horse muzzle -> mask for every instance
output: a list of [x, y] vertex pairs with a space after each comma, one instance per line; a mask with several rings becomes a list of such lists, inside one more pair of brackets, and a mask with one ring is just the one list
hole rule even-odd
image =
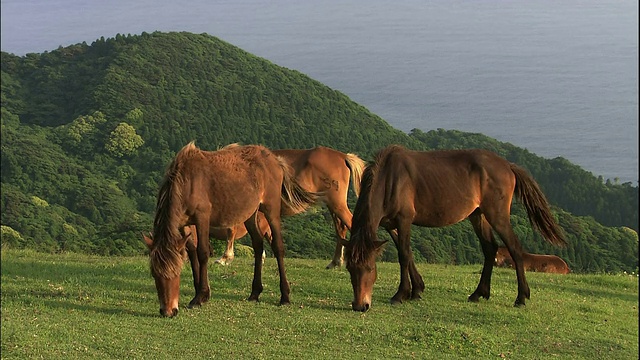
[[168, 317], [171, 318], [177, 316], [178, 312], [178, 308], [174, 308], [170, 310], [168, 309], [162, 309], [161, 307], [160, 311], [160, 315], [164, 317]]
[[352, 310], [355, 311], [364, 312], [368, 311], [370, 307], [370, 303], [369, 302], [365, 302], [361, 304], [358, 304], [354, 302], [352, 304]]

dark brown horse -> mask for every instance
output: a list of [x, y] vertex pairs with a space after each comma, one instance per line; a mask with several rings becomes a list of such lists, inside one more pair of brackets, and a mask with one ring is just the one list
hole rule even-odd
[[[321, 146], [310, 149], [292, 149], [272, 150], [273, 153], [285, 159], [292, 169], [297, 182], [306, 190], [310, 192], [321, 192], [325, 195], [319, 199], [325, 203], [332, 217], [337, 238], [335, 251], [331, 262], [327, 265], [327, 269], [343, 265], [343, 242], [346, 238], [347, 230], [351, 228], [352, 216], [347, 204], [347, 196], [350, 177], [352, 178], [352, 186], [356, 195], [359, 195], [361, 176], [366, 163], [356, 155], [348, 153], [346, 154], [336, 150]], [[234, 239], [230, 237], [227, 246], [225, 254], [220, 260], [224, 261], [226, 257], [233, 257], [233, 243]], [[299, 213], [286, 208], [284, 215], [291, 215]], [[237, 234], [235, 238], [242, 237]]]
[[382, 225], [388, 230], [397, 230], [398, 236], [394, 240], [397, 247], [400, 266], [400, 284], [397, 292], [391, 299], [391, 303], [399, 303], [410, 298], [419, 298], [424, 289], [424, 283], [416, 269], [410, 245], [410, 226], [443, 227], [469, 218], [481, 243], [485, 260], [479, 284], [467, 300], [477, 302], [480, 297], [489, 298], [492, 269], [498, 246], [492, 234], [492, 229], [498, 234], [509, 250], [516, 265], [518, 291], [515, 306], [523, 305], [530, 294], [523, 267], [521, 246], [510, 224], [510, 207], [514, 193], [523, 202], [533, 227], [553, 244], [564, 245], [565, 241], [543, 194], [536, 183], [525, 170], [491, 152], [483, 150], [460, 150], [424, 152], [410, 151], [400, 146], [389, 146], [378, 153], [373, 164], [369, 165], [363, 175], [360, 195], [355, 208], [350, 240], [346, 245], [346, 261], [354, 292], [353, 310], [365, 311], [370, 307], [372, 291], [377, 274], [375, 259], [381, 251], [383, 242], [377, 240], [376, 230]]
[[257, 225], [257, 211], [263, 212], [272, 234], [271, 246], [277, 261], [280, 278], [281, 304], [288, 304], [290, 288], [286, 276], [283, 258], [284, 254], [280, 214], [283, 205], [302, 212], [309, 205], [316, 201], [317, 195], [304, 191], [291, 176], [286, 162], [264, 147], [255, 145], [245, 146], [230, 146], [217, 151], [201, 151], [192, 142], [178, 152], [168, 168], [159, 192], [153, 230], [154, 237], [150, 252], [150, 266], [155, 282], [162, 316], [176, 316], [178, 309], [180, 275], [183, 263], [183, 256], [188, 240], [183, 228], [188, 225], [196, 225], [198, 239], [195, 258], [192, 262], [195, 290], [195, 295], [188, 307], [200, 306], [210, 298], [210, 291], [207, 272], [207, 265], [210, 254], [209, 227], [231, 228], [243, 222], [251, 237], [255, 259], [254, 276], [249, 300], [257, 301], [263, 288], [261, 281], [262, 265], [263, 238]]
[[[564, 260], [558, 256], [552, 255], [536, 254], [528, 253], [523, 251], [522, 256], [523, 266], [525, 271], [543, 272], [547, 273], [566, 274], [570, 273], [570, 269]], [[495, 259], [495, 266], [502, 267], [507, 267], [516, 268], [507, 248], [501, 246], [498, 250]]]

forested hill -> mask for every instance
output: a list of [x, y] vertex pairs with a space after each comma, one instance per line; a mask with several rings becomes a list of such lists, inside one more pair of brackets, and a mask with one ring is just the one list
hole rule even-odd
[[[638, 229], [638, 186], [606, 182], [561, 158], [549, 160], [479, 134], [437, 130], [404, 134], [344, 95], [296, 71], [283, 68], [208, 35], [184, 33], [145, 33], [98, 40], [91, 44], [77, 44], [48, 52], [20, 57], [2, 52], [2, 87], [1, 100], [2, 134], [2, 246], [31, 247], [51, 251], [69, 250], [113, 254], [143, 253], [139, 232], [150, 230], [158, 184], [165, 168], [177, 150], [193, 139], [203, 149], [214, 149], [232, 142], [263, 144], [273, 148], [306, 148], [322, 145], [357, 154], [366, 159], [383, 146], [396, 143], [415, 149], [487, 147], [530, 170], [556, 208], [555, 209], [572, 245], [566, 250], [550, 249], [533, 234], [519, 233], [528, 248], [563, 254], [575, 269], [587, 271], [635, 270], [637, 266], [637, 234], [627, 228]], [[456, 263], [477, 262], [481, 256], [471, 230], [463, 224], [444, 230], [419, 230], [413, 238], [419, 260]], [[306, 257], [329, 257], [333, 244], [325, 212], [319, 209], [287, 220], [287, 254]], [[516, 214], [513, 222], [526, 222], [521, 214]]]

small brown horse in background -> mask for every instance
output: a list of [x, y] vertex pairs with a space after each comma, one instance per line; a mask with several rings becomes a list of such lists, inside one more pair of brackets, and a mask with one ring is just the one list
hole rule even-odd
[[[566, 274], [570, 273], [570, 269], [563, 259], [555, 255], [532, 254], [523, 251], [522, 256], [523, 266], [526, 271], [543, 272], [547, 273]], [[498, 249], [495, 260], [495, 266], [502, 267], [509, 267], [514, 268], [514, 264], [510, 254], [506, 247], [501, 246]]]
[[[366, 163], [356, 155], [350, 153], [346, 154], [330, 148], [320, 146], [310, 149], [292, 149], [272, 150], [273, 153], [285, 159], [290, 166], [299, 185], [309, 192], [321, 192], [325, 195], [319, 199], [325, 203], [332, 217], [337, 238], [335, 251], [331, 262], [327, 265], [327, 269], [341, 266], [343, 262], [343, 242], [346, 238], [347, 230], [351, 229], [352, 215], [347, 204], [347, 196], [350, 177], [352, 178], [352, 186], [356, 195], [359, 195], [361, 176]], [[233, 238], [229, 238], [225, 254], [219, 261], [223, 261], [228, 257], [233, 258]], [[293, 215], [300, 212], [284, 209], [284, 215]], [[238, 235], [234, 238], [242, 237]]]
[[410, 226], [441, 227], [457, 223], [469, 217], [482, 246], [485, 261], [477, 289], [469, 296], [468, 301], [477, 302], [480, 297], [489, 298], [492, 269], [498, 246], [491, 230], [496, 231], [509, 250], [515, 263], [518, 283], [518, 293], [515, 306], [525, 305], [525, 299], [530, 298], [530, 290], [525, 275], [522, 258], [522, 248], [510, 224], [510, 208], [514, 194], [522, 201], [532, 224], [549, 242], [558, 245], [566, 244], [544, 196], [537, 184], [525, 170], [489, 151], [483, 150], [458, 150], [425, 152], [411, 151], [396, 145], [381, 150], [377, 155], [374, 162], [366, 168], [362, 179], [360, 196], [355, 207], [350, 241], [346, 243], [346, 261], [354, 292], [353, 310], [366, 311], [370, 308], [373, 285], [377, 277], [376, 258], [381, 253], [383, 241], [377, 241], [377, 228], [383, 225], [388, 231], [397, 229], [398, 235], [395, 240], [400, 266], [400, 286], [390, 302], [399, 303], [410, 298], [419, 298], [424, 289], [424, 283], [415, 266], [410, 244]]
[[195, 295], [188, 307], [200, 306], [210, 298], [210, 291], [207, 272], [207, 264], [210, 254], [209, 227], [228, 228], [243, 223], [251, 237], [255, 260], [254, 275], [250, 300], [257, 301], [262, 290], [262, 266], [263, 238], [257, 225], [257, 212], [262, 212], [271, 230], [272, 238], [271, 247], [277, 260], [280, 279], [281, 304], [288, 304], [290, 289], [286, 276], [283, 258], [284, 254], [280, 214], [283, 205], [301, 212], [317, 200], [318, 194], [310, 193], [301, 188], [291, 176], [286, 162], [264, 147], [256, 145], [242, 146], [229, 146], [217, 151], [202, 151], [191, 142], [179, 151], [168, 168], [159, 191], [153, 230], [154, 238], [150, 248], [150, 267], [157, 289], [161, 315], [171, 317], [177, 315], [178, 309], [180, 278], [183, 262], [182, 256], [188, 243], [183, 227], [195, 224], [198, 237], [195, 260], [192, 264], [194, 277]]

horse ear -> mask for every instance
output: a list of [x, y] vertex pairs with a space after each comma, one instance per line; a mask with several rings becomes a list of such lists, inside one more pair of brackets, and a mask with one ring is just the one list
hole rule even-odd
[[378, 240], [374, 241], [374, 248], [377, 253], [377, 255], [380, 255], [384, 249], [384, 245], [388, 242], [388, 240], [380, 241], [381, 240]]
[[153, 245], [153, 241], [151, 232], [148, 232], [149, 236], [146, 236], [143, 232], [142, 234], [143, 240], [149, 249], [151, 249]]

